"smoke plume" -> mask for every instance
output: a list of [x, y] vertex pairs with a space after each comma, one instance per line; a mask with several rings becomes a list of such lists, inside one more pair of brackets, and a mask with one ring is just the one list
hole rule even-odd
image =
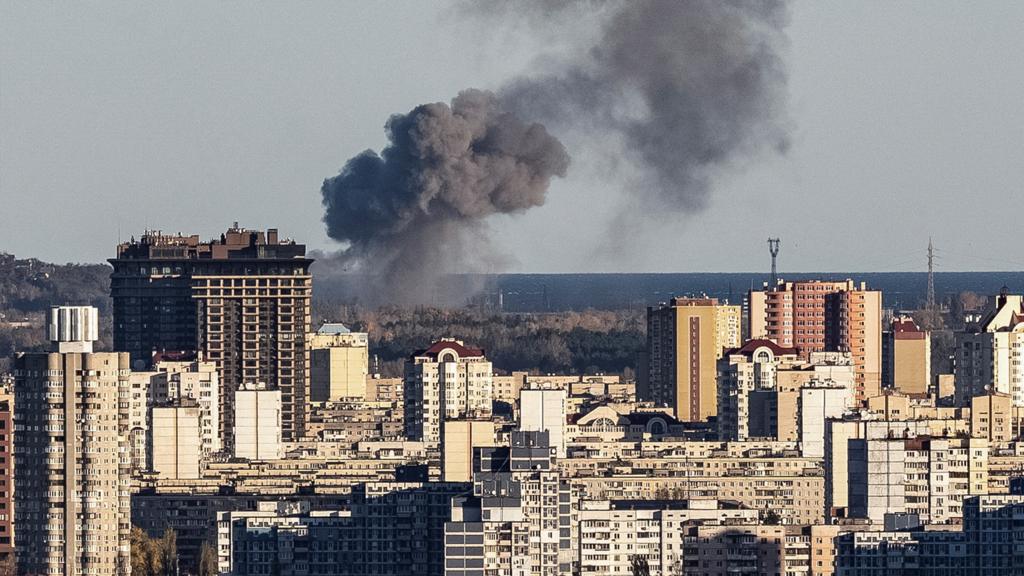
[[[431, 301], [425, 292], [434, 289], [440, 276], [453, 271], [494, 270], [500, 259], [486, 241], [486, 220], [493, 214], [517, 213], [542, 204], [552, 176], [564, 176], [570, 160], [562, 144], [548, 132], [571, 137], [577, 151], [596, 151], [624, 164], [622, 188], [624, 209], [638, 215], [698, 212], [707, 205], [716, 175], [762, 153], [783, 151], [788, 147], [785, 68], [780, 54], [786, 43], [787, 5], [779, 0], [592, 0], [588, 2], [528, 0], [512, 3], [496, 0], [478, 0], [459, 5], [464, 15], [491, 26], [525, 18], [529, 27], [560, 26], [559, 37], [588, 38], [588, 45], [539, 58], [529, 74], [511, 79], [494, 93], [466, 90], [448, 104], [427, 104], [391, 118], [385, 127], [391, 144], [378, 155], [369, 150], [348, 161], [339, 176], [326, 180], [322, 189], [328, 235], [350, 246], [340, 257], [378, 278], [372, 294], [408, 301]], [[562, 34], [577, 21], [581, 10], [599, 15], [596, 33], [587, 35]]]
[[407, 114], [391, 116], [385, 127], [390, 144], [379, 154], [368, 150], [348, 161], [338, 176], [325, 181], [322, 190], [328, 235], [350, 245], [343, 256], [366, 273], [372, 289], [363, 298], [408, 303], [436, 301], [440, 278], [448, 273], [485, 269], [493, 254], [483, 230], [488, 215], [517, 213], [542, 204], [551, 178], [565, 175], [570, 159], [561, 143], [537, 123], [526, 123], [504, 110], [493, 93], [467, 89], [452, 100], [451, 105], [439, 103], [420, 105]]

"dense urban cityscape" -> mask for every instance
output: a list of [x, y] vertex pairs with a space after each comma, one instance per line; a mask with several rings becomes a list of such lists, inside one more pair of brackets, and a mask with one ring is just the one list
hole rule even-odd
[[1020, 248], [1024, 192], [1024, 2], [741, 0], [117, 1], [0, 1], [0, 480], [0, 576], [1024, 576], [1024, 263]]
[[[491, 363], [486, 350], [442, 332], [406, 354], [402, 377], [386, 377], [374, 371], [369, 336], [335, 321], [312, 322], [313, 263], [304, 246], [272, 230], [250, 230], [235, 224], [215, 239], [150, 231], [117, 246], [110, 275], [111, 350], [98, 349], [102, 320], [94, 306], [54, 305], [45, 317], [47, 351], [17, 351], [5, 380], [0, 412], [3, 565], [22, 574], [410, 574], [507, 575], [602, 574], [655, 575], [776, 574], [780, 575], [1015, 574], [1024, 561], [1024, 450], [1019, 442], [1024, 416], [1024, 298], [1005, 291], [958, 306], [957, 319], [931, 289], [918, 310], [885, 309], [881, 293], [853, 280], [783, 279], [773, 275], [733, 303], [702, 296], [676, 297], [646, 310], [646, 340], [632, 374], [516, 372]], [[935, 355], [932, 329], [954, 323], [953, 346]]]

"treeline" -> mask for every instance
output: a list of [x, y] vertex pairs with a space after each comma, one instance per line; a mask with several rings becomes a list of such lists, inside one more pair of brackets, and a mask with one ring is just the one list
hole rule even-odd
[[64, 304], [96, 306], [100, 311], [101, 321], [100, 328], [101, 342], [109, 346], [111, 328], [109, 286], [111, 268], [105, 264], [53, 264], [34, 259], [17, 259], [12, 254], [0, 253], [0, 374], [9, 369], [11, 358], [15, 352], [44, 350], [46, 346], [45, 315], [50, 306]]
[[105, 264], [53, 264], [34, 259], [16, 259], [12, 254], [0, 253], [0, 311], [20, 312], [24, 313], [46, 311], [51, 305], [60, 304], [93, 305], [99, 308], [102, 315], [110, 312], [109, 290], [111, 267]]
[[441, 336], [462, 339], [466, 344], [484, 348], [496, 370], [509, 372], [523, 370], [542, 373], [633, 373], [639, 352], [645, 343], [644, 315], [638, 311], [590, 311], [535, 314], [511, 314], [473, 309], [411, 308], [385, 307], [374, 309], [314, 304], [314, 318], [343, 322], [355, 331], [369, 332], [371, 357], [376, 357], [380, 371], [386, 375], [399, 375], [404, 359]]

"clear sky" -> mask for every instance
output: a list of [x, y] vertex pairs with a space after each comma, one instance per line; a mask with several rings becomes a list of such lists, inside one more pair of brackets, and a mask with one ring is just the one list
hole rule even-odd
[[[18, 2], [0, 1], [0, 250], [55, 261], [98, 261], [112, 256], [116, 242], [148, 227], [213, 236], [235, 220], [251, 228], [274, 227], [314, 248], [332, 249], [321, 222], [320, 185], [357, 152], [384, 144], [383, 123], [389, 115], [428, 101], [447, 101], [464, 87], [492, 88], [526, 69], [543, 50], [522, 28], [468, 24], [447, 4], [409, 0], [397, 2], [207, 3]], [[767, 268], [766, 237], [782, 236], [781, 268], [793, 271], [861, 271], [922, 270], [929, 235], [939, 249], [939, 270], [1024, 269], [1024, 36], [1024, 1], [808, 1], [793, 3], [788, 52], [793, 143], [787, 155], [763, 159], [719, 179], [706, 212], [668, 219], [658, 217], [626, 229], [612, 227], [623, 192], [577, 155], [568, 178], [554, 182], [545, 207], [491, 222], [496, 243], [514, 256], [513, 272], [747, 271]]]

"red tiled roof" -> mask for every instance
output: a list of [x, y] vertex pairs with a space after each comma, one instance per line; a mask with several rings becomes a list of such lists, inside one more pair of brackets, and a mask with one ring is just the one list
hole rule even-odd
[[898, 317], [893, 319], [892, 324], [892, 332], [920, 332], [920, 329], [911, 317]]
[[727, 350], [724, 355], [739, 354], [751, 355], [757, 349], [761, 347], [767, 347], [776, 355], [794, 355], [798, 353], [796, 348], [783, 347], [771, 340], [767, 339], [753, 339], [747, 341], [742, 347]]
[[451, 349], [460, 357], [477, 357], [484, 356], [484, 350], [472, 347], [468, 347], [455, 340], [440, 340], [433, 343], [429, 348], [418, 351], [414, 354], [414, 357], [430, 357], [436, 359], [441, 352], [446, 349]]

